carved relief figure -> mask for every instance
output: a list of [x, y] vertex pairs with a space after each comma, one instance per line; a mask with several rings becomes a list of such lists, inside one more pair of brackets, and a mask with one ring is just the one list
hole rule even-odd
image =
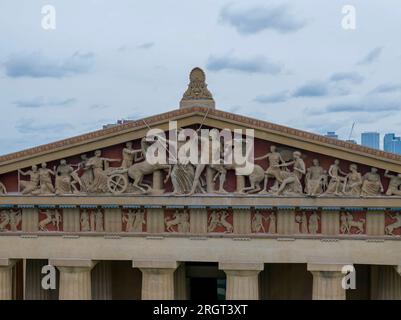
[[89, 188], [89, 192], [98, 193], [107, 192], [107, 171], [109, 162], [119, 162], [119, 159], [112, 159], [101, 157], [101, 151], [96, 149], [94, 156], [88, 159], [85, 165], [86, 169], [91, 169], [93, 173], [93, 180]]
[[231, 233], [233, 229], [232, 222], [228, 222], [228, 217], [232, 217], [229, 212], [226, 211], [228, 210], [221, 210], [219, 211], [213, 210], [210, 214], [208, 218], [208, 232], [219, 232], [219, 227], [221, 228], [222, 232], [224, 232]]
[[317, 234], [319, 229], [319, 225], [320, 217], [316, 211], [313, 211], [311, 215], [309, 217], [309, 221], [308, 225], [309, 233], [312, 234]]
[[1, 181], [0, 183], [0, 194], [7, 194], [7, 191], [5, 186]]
[[39, 168], [39, 172], [40, 192], [42, 194], [51, 194], [55, 192], [54, 187], [53, 185], [51, 176], [53, 175], [54, 177], [55, 173], [55, 172], [50, 169], [47, 168], [47, 164], [45, 162], [41, 164], [41, 168]]
[[272, 234], [276, 233], [276, 219], [275, 214], [274, 212], [259, 210], [255, 210], [252, 214], [251, 227], [251, 231], [254, 233], [267, 233]]
[[83, 192], [89, 192], [91, 186], [93, 181], [93, 173], [91, 168], [86, 165], [88, 161], [87, 155], [83, 154], [82, 156], [81, 154], [81, 162], [78, 164], [78, 168], [83, 172], [81, 176], [80, 177], [81, 183], [81, 187], [80, 191]]
[[354, 233], [359, 234], [364, 233], [365, 224], [366, 220], [365, 218], [358, 218], [357, 216], [356, 220], [353, 215], [349, 212], [342, 212], [340, 216], [340, 233], [345, 234], [350, 234]]
[[288, 195], [300, 195], [304, 193], [302, 188], [301, 181], [302, 176], [306, 173], [306, 169], [305, 164], [303, 160], [299, 151], [294, 151], [293, 156], [294, 160], [293, 161], [281, 164], [279, 167], [287, 167], [293, 164], [293, 172], [287, 171], [280, 171], [281, 183], [278, 189], [275, 193], [275, 195], [279, 195], [283, 194]]
[[145, 211], [143, 210], [138, 209], [134, 210], [130, 209], [129, 211], [122, 216], [123, 226], [125, 223], [125, 229], [123, 229], [127, 232], [142, 232], [143, 230], [143, 226], [146, 225], [145, 215]]
[[169, 217], [165, 217], [165, 230], [168, 232], [189, 232], [190, 229], [189, 216], [188, 210], [181, 211], [177, 210], [171, 215], [173, 216]]
[[302, 214], [298, 214], [295, 216], [295, 220], [299, 225], [299, 232], [303, 234], [307, 234], [308, 232], [308, 222], [307, 217], [305, 212], [300, 213]]
[[132, 142], [127, 142], [125, 147], [122, 152], [122, 162], [121, 166], [123, 169], [127, 169], [133, 165], [135, 159], [135, 162], [142, 160], [144, 158], [139, 156], [142, 154], [142, 149], [134, 150], [132, 146], [133, 146]]
[[347, 174], [346, 178], [347, 180], [344, 191], [345, 194], [351, 196], [360, 196], [361, 192], [362, 181], [362, 177], [360, 173], [356, 170], [358, 169], [356, 164], [351, 164], [349, 168], [351, 172]]
[[21, 210], [15, 210], [9, 209], [11, 210], [1, 210], [0, 213], [0, 232], [3, 231], [17, 231], [21, 230], [22, 213]]
[[307, 169], [307, 172], [305, 178], [305, 193], [310, 196], [315, 196], [319, 195], [323, 193], [325, 186], [326, 188], [325, 183], [327, 180], [327, 178], [325, 170], [320, 166], [319, 161], [318, 159], [313, 159], [313, 166]]
[[[385, 228], [385, 233], [388, 235], [394, 235], [394, 230], [401, 228], [401, 214], [398, 212], [393, 215], [389, 214], [387, 215], [393, 220], [395, 220], [395, 222], [389, 223]], [[399, 232], [398, 232], [399, 234], [401, 233]]]
[[40, 210], [39, 213], [39, 230], [48, 232], [49, 231], [62, 231], [62, 215], [60, 211], [58, 210]]
[[280, 164], [285, 162], [282, 158], [279, 152], [276, 151], [276, 146], [272, 145], [270, 148], [270, 152], [263, 156], [255, 158], [255, 160], [269, 159], [268, 160], [268, 167], [265, 172], [264, 182], [264, 186], [262, 191], [260, 192], [262, 193], [266, 193], [267, 191], [267, 186], [269, 177], [276, 179], [276, 182], [282, 182], [281, 172], [280, 168]]
[[347, 174], [340, 169], [340, 162], [337, 158], [332, 165], [330, 167], [328, 171], [328, 174], [330, 178], [330, 181], [326, 191], [324, 194], [333, 194], [339, 196], [343, 194], [347, 181], [347, 177], [346, 179]]
[[384, 175], [385, 177], [390, 179], [387, 191], [386, 190], [386, 195], [389, 196], [395, 195], [400, 196], [401, 196], [401, 173], [399, 173], [396, 175], [389, 174], [389, 172], [390, 171], [386, 170]]
[[19, 174], [25, 176], [27, 176], [31, 177], [29, 181], [20, 180], [19, 183], [21, 190], [22, 194], [36, 194], [40, 192], [39, 181], [39, 173], [38, 169], [36, 165], [33, 165], [29, 171], [25, 172], [21, 171], [23, 170], [18, 170]]
[[380, 175], [377, 173], [378, 169], [376, 168], [371, 168], [371, 172], [366, 173], [363, 177], [362, 182], [361, 196], [378, 196], [384, 191], [383, 184], [382, 186]]
[[90, 220], [88, 210], [84, 210], [81, 212], [80, 223], [81, 227], [81, 231], [92, 231], [91, 228], [90, 224]]
[[61, 159], [59, 165], [55, 171], [56, 176], [55, 183], [55, 190], [56, 194], [68, 194], [73, 192], [78, 193], [79, 191], [75, 184], [80, 185], [82, 189], [82, 183], [77, 173], [79, 169], [74, 170], [71, 165], [67, 164], [66, 159]]

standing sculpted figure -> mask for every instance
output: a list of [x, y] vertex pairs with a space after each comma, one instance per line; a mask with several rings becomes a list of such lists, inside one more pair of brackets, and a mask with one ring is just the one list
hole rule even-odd
[[279, 152], [276, 151], [276, 147], [277, 146], [273, 145], [270, 148], [270, 152], [263, 156], [255, 158], [255, 160], [269, 159], [268, 160], [268, 167], [265, 172], [264, 182], [264, 186], [261, 192], [259, 193], [267, 193], [267, 186], [269, 177], [276, 179], [276, 183], [281, 183], [282, 181], [281, 173], [280, 164], [285, 162], [282, 158]]
[[91, 231], [90, 221], [89, 214], [87, 210], [83, 210], [81, 214], [81, 220], [80, 218], [81, 227], [81, 231]]
[[47, 164], [45, 162], [41, 164], [41, 168], [39, 170], [40, 191], [40, 193], [45, 194], [54, 193], [55, 189], [54, 189], [51, 176], [53, 175], [54, 177], [55, 173], [55, 172], [50, 169], [47, 168]]
[[123, 215], [123, 223], [125, 223], [125, 231], [128, 232], [142, 232], [142, 225], [146, 223], [145, 220], [144, 216], [145, 212], [144, 210], [130, 210], [125, 214], [127, 215]]
[[378, 196], [385, 191], [384, 190], [381, 180], [380, 175], [376, 172], [378, 172], [378, 168], [371, 168], [371, 171], [367, 173], [363, 176], [362, 182], [361, 195], [364, 196]]
[[313, 166], [307, 169], [307, 172], [305, 178], [305, 193], [309, 196], [316, 196], [322, 194], [323, 190], [324, 190], [325, 172], [323, 168], [321, 167], [318, 159], [313, 159]]
[[294, 160], [293, 161], [281, 164], [279, 167], [287, 167], [293, 164], [293, 172], [287, 171], [281, 171], [280, 174], [282, 181], [279, 188], [275, 193], [277, 195], [285, 194], [292, 195], [299, 195], [303, 193], [301, 182], [302, 177], [306, 172], [306, 167], [304, 162], [299, 151], [294, 151], [293, 156]]
[[396, 175], [391, 175], [388, 170], [386, 170], [384, 175], [385, 177], [390, 179], [387, 191], [386, 190], [386, 195], [389, 196], [395, 195], [400, 196], [401, 196], [401, 173], [399, 173]]
[[330, 181], [326, 191], [325, 194], [329, 194], [342, 195], [344, 192], [347, 180], [346, 175], [347, 177], [347, 173], [343, 172], [340, 168], [340, 162], [337, 158], [332, 165], [330, 167], [328, 171], [328, 174], [330, 178]]
[[256, 211], [252, 220], [252, 225], [251, 223], [252, 228], [252, 232], [259, 233], [257, 232], [261, 232], [265, 233], [266, 231], [264, 227], [263, 221], [267, 221], [269, 218], [270, 217], [265, 217], [258, 211]]
[[308, 227], [310, 235], [311, 234], [316, 234], [318, 231], [319, 226], [319, 222], [320, 218], [317, 212], [315, 211], [313, 211], [309, 218], [309, 222]]
[[361, 192], [362, 181], [362, 177], [360, 173], [358, 172], [358, 168], [356, 164], [351, 164], [349, 168], [350, 169], [350, 173], [348, 173], [346, 177], [347, 181], [344, 192], [346, 195], [355, 196], [360, 196]]
[[28, 176], [30, 177], [30, 181], [28, 181], [20, 180], [19, 183], [22, 190], [22, 194], [36, 194], [40, 192], [39, 181], [39, 173], [38, 169], [36, 165], [33, 165], [29, 171], [25, 172], [21, 171], [23, 170], [18, 170], [19, 174], [24, 176]]
[[92, 185], [93, 181], [93, 172], [91, 168], [86, 166], [88, 159], [86, 154], [82, 154], [81, 157], [81, 161], [78, 165], [78, 168], [83, 172], [80, 178], [81, 182], [81, 187], [80, 191], [83, 192], [89, 192], [90, 186]]
[[142, 148], [140, 149], [134, 150], [132, 146], [133, 146], [132, 142], [127, 142], [125, 147], [122, 152], [122, 161], [121, 168], [126, 169], [127, 169], [133, 165], [134, 161], [136, 162], [141, 160], [144, 158], [140, 156], [143, 152]]
[[96, 150], [94, 156], [88, 159], [86, 163], [85, 168], [92, 169], [93, 175], [93, 180], [89, 188], [89, 191], [95, 193], [101, 193], [107, 191], [107, 174], [106, 170], [108, 167], [109, 162], [119, 162], [119, 159], [112, 159], [101, 157], [101, 150]]
[[82, 184], [81, 180], [78, 175], [79, 167], [75, 171], [71, 165], [67, 164], [66, 159], [61, 159], [59, 165], [55, 171], [56, 176], [55, 183], [55, 190], [56, 194], [68, 194], [73, 192], [78, 193], [79, 191], [75, 184], [79, 184], [82, 189]]
[[103, 232], [104, 230], [103, 218], [103, 214], [101, 210], [99, 209], [97, 209], [94, 214], [95, 225], [95, 229], [94, 230], [98, 232]]

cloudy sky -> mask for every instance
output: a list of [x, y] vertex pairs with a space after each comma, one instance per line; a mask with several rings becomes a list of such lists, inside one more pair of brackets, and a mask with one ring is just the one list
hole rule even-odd
[[[213, 0], [192, 1], [174, 0], [67, 0], [0, 0], [0, 102], [1, 118], [0, 155], [98, 129], [104, 124], [114, 122], [119, 119], [134, 119], [176, 109], [188, 82], [188, 72], [197, 65], [206, 71], [208, 85], [220, 109], [322, 134], [328, 131], [337, 131], [342, 139], [348, 139], [352, 123], [356, 123], [352, 138], [359, 141], [361, 131], [395, 132], [401, 136], [401, 8], [399, 0], [375, 0], [331, 1], [313, 0], [283, 1], [235, 1]], [[348, 3], [356, 8], [356, 30], [344, 30], [340, 24], [343, 18], [342, 7]], [[42, 5], [51, 4], [56, 10], [56, 30], [42, 29]]]

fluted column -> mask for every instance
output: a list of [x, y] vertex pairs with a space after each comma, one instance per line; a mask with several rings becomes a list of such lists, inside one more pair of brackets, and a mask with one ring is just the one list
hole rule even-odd
[[376, 266], [371, 266], [371, 299], [378, 300], [401, 300], [401, 266], [380, 265]]
[[242, 263], [220, 262], [219, 265], [219, 269], [224, 271], [227, 277], [226, 284], [226, 300], [259, 300], [259, 275], [260, 271], [264, 269], [264, 263]]
[[312, 300], [346, 300], [346, 292], [342, 285], [342, 280], [345, 275], [341, 271], [344, 264], [308, 264], [307, 269], [312, 273], [313, 277], [313, 287]]
[[111, 261], [101, 261], [96, 265], [92, 271], [92, 300], [112, 300], [112, 282]]
[[91, 270], [96, 263], [91, 260], [87, 260], [85, 259], [81, 260], [59, 259], [51, 259], [48, 264], [55, 266], [59, 269], [60, 273], [59, 296], [59, 300], [91, 300], [92, 297], [91, 292]]
[[15, 260], [7, 259], [0, 259], [0, 300], [11, 300], [13, 291], [12, 289], [13, 287], [13, 282], [12, 269], [16, 261]]
[[133, 267], [136, 267], [140, 269], [142, 273], [142, 300], [172, 300], [175, 298], [174, 289], [174, 272], [178, 266], [178, 263], [174, 261], [133, 261]]

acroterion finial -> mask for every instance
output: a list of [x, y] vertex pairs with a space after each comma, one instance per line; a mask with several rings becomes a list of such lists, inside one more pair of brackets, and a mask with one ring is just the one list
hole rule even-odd
[[190, 81], [188, 88], [183, 95], [180, 104], [180, 108], [186, 108], [194, 106], [206, 106], [211, 108], [215, 108], [215, 102], [212, 95], [208, 89], [205, 80], [206, 79], [204, 71], [200, 68], [196, 67], [191, 72], [189, 77]]

